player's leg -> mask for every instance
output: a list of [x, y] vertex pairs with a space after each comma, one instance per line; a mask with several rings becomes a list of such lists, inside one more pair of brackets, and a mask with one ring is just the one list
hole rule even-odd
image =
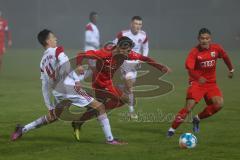
[[0, 44], [0, 70], [1, 72], [3, 60], [3, 56], [5, 51], [4, 45], [2, 44]]
[[3, 53], [0, 53], [0, 72], [2, 69], [2, 65], [3, 57]]
[[11, 136], [11, 140], [14, 141], [22, 137], [22, 135], [30, 131], [31, 130], [42, 127], [43, 126], [47, 125], [56, 121], [59, 116], [60, 118], [61, 112], [62, 114], [63, 109], [65, 106], [69, 106], [69, 101], [63, 101], [56, 105], [56, 109], [54, 110], [55, 118], [51, 118], [53, 117], [49, 114], [42, 116], [35, 120], [23, 126], [19, 124], [18, 123], [14, 131]]
[[190, 112], [194, 107], [196, 104], [197, 103], [201, 100], [204, 95], [206, 91], [205, 89], [196, 83], [194, 83], [190, 85], [187, 91], [187, 95], [185, 107], [180, 110], [175, 117], [174, 121], [173, 121], [171, 126], [168, 131], [167, 136], [170, 137], [174, 135], [175, 131], [181, 124], [185, 119]]
[[202, 112], [201, 112], [195, 116], [194, 115], [193, 122], [193, 131], [195, 132], [199, 132], [199, 126], [200, 120], [207, 118], [218, 112], [223, 106], [223, 99], [222, 94], [220, 90], [217, 85], [212, 85], [209, 89], [208, 87], [208, 92], [206, 96], [204, 97], [207, 105]]
[[[120, 107], [127, 101], [128, 101], [128, 97], [125, 95], [126, 96], [121, 96], [123, 95], [121, 91], [118, 88], [110, 86], [109, 85], [108, 90], [107, 90], [100, 88], [95, 88], [95, 95], [97, 100], [105, 104], [105, 109], [107, 112], [115, 108]], [[86, 112], [82, 115], [78, 121], [73, 121], [72, 124], [75, 129], [77, 127], [81, 129], [82, 125], [87, 121], [98, 116], [98, 112], [96, 109], [92, 108], [88, 108]]]
[[167, 136], [170, 137], [174, 135], [175, 131], [183, 122], [187, 116], [194, 107], [196, 105], [196, 101], [193, 99], [187, 99], [185, 107], [180, 110], [175, 117], [174, 121], [173, 121], [171, 126], [168, 131]]
[[132, 119], [136, 119], [134, 120], [138, 119], [138, 117], [136, 113], [135, 112], [135, 107], [134, 109], [135, 103], [135, 99], [133, 91], [133, 87], [136, 80], [137, 72], [138, 71], [132, 71], [130, 72], [129, 72], [124, 75], [125, 77], [124, 76], [125, 80], [125, 90], [128, 96], [129, 100], [129, 114], [131, 118]]
[[96, 100], [94, 100], [88, 105], [92, 108], [97, 110], [99, 114], [97, 117], [98, 120], [101, 125], [106, 139], [106, 143], [109, 144], [114, 144], [118, 145], [125, 144], [125, 142], [121, 142], [115, 139], [114, 138], [112, 134], [111, 128], [108, 117], [107, 116], [105, 109], [105, 106], [101, 103]]

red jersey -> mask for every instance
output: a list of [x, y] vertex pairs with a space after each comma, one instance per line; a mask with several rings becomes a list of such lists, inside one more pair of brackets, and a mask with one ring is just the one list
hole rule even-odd
[[196, 81], [198, 81], [199, 78], [202, 77], [206, 78], [208, 83], [215, 83], [216, 81], [216, 66], [217, 60], [218, 58], [222, 58], [227, 66], [229, 70], [232, 70], [233, 68], [232, 64], [227, 54], [221, 46], [217, 44], [210, 44], [210, 45], [209, 49], [202, 49], [199, 45], [193, 48], [190, 52], [186, 60], [185, 67], [186, 65], [186, 68], [189, 72], [189, 82]]
[[96, 66], [96, 72], [93, 84], [93, 86], [97, 85], [101, 87], [105, 87], [109, 85], [112, 85], [112, 79], [114, 74], [117, 70], [123, 64], [124, 60], [140, 60], [146, 62], [151, 65], [155, 67], [160, 70], [163, 68], [164, 68], [164, 66], [155, 62], [155, 61], [148, 57], [146, 57], [133, 51], [132, 51], [126, 56], [120, 54], [114, 55], [113, 56], [112, 51], [107, 51], [103, 49], [99, 49], [101, 50], [91, 50], [84, 53], [86, 54], [78, 54], [77, 59], [77, 64], [80, 65], [84, 57], [93, 59], [97, 59]]
[[5, 32], [8, 31], [8, 24], [6, 20], [0, 17], [0, 44], [4, 44], [5, 40]]

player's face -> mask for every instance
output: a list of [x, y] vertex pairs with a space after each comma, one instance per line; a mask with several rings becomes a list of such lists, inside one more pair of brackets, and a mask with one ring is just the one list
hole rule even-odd
[[131, 28], [132, 32], [136, 34], [137, 33], [141, 30], [142, 26], [142, 21], [140, 20], [133, 20], [131, 23]]
[[47, 42], [48, 46], [53, 48], [57, 47], [57, 40], [56, 36], [52, 33], [50, 33], [48, 37]]
[[126, 56], [130, 53], [131, 49], [130, 47], [117, 47], [118, 53], [119, 54], [126, 55]]
[[92, 20], [93, 23], [96, 24], [97, 24], [98, 15], [93, 15]]
[[202, 48], [208, 49], [211, 42], [211, 35], [207, 33], [203, 33], [205, 34], [202, 34], [198, 37], [199, 43]]

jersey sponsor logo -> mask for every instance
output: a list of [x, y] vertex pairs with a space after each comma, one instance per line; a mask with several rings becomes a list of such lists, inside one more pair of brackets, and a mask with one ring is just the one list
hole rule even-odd
[[211, 55], [211, 57], [215, 58], [216, 54], [214, 51], [210, 53]]
[[215, 60], [211, 60], [207, 61], [201, 62], [201, 67], [206, 68], [210, 68], [215, 66], [216, 62]]

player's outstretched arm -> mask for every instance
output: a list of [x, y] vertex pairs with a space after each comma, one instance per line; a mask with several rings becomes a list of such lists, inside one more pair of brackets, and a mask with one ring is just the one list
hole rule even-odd
[[161, 64], [150, 58], [142, 55], [141, 54], [133, 53], [129, 55], [129, 59], [134, 60], [140, 60], [147, 63], [152, 66], [156, 68], [162, 72], [164, 73], [171, 72], [171, 69], [165, 65]]

